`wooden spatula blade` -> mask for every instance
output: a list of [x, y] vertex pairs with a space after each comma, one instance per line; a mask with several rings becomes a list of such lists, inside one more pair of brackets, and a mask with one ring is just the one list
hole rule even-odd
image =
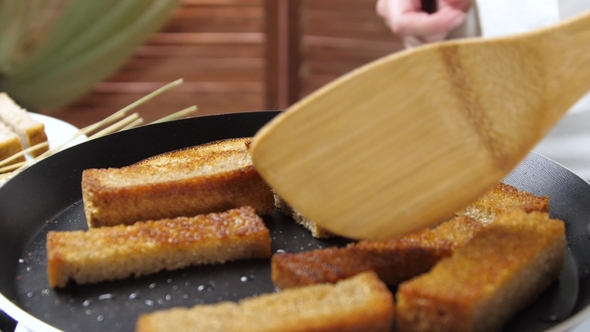
[[[374, 62], [344, 76], [307, 97], [273, 120], [256, 135], [252, 147], [253, 162], [262, 176], [287, 203], [311, 220], [337, 234], [353, 238], [390, 238], [406, 234], [441, 222], [473, 201], [496, 184], [519, 163], [589, 85], [555, 99], [554, 81], [547, 66], [546, 40], [553, 41], [553, 35], [545, 31], [512, 38], [462, 41], [428, 46], [392, 55]], [[584, 63], [590, 64], [590, 57], [586, 56]], [[551, 84], [538, 84], [551, 79]]]
[[[446, 91], [450, 95], [455, 93], [448, 82], [443, 64], [414, 54], [398, 60], [409, 62], [400, 71], [387, 60], [355, 74], [354, 81], [344, 81], [290, 109], [258, 134], [252, 149], [254, 163], [261, 174], [282, 197], [296, 209], [315, 222], [340, 235], [351, 237], [373, 238], [375, 234], [381, 234], [384, 238], [402, 235], [441, 221], [482, 193], [500, 180], [504, 172], [498, 170], [498, 164], [485, 148], [476, 131], [461, 112], [438, 112], [444, 109], [459, 110], [453, 98], [442, 100], [431, 96], [430, 91]], [[477, 181], [485, 181], [474, 190], [470, 184]]]

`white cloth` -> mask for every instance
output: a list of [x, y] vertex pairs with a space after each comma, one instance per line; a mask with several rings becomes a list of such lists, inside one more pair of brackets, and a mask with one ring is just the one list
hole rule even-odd
[[480, 20], [481, 32], [484, 37], [491, 37], [500, 36], [530, 31], [536, 28], [556, 23], [559, 21], [559, 6], [557, 0], [502, 0], [480, 1], [476, 0], [478, 12]]
[[[492, 37], [513, 34], [527, 31], [555, 23], [562, 19], [569, 18], [577, 14], [590, 10], [590, 0], [475, 0], [474, 7], [468, 12], [466, 23], [451, 34], [451, 38], [473, 37], [475, 36]], [[590, 180], [590, 93], [572, 107], [564, 117], [548, 135], [535, 147], [535, 151], [550, 158], [568, 168], [586, 180]]]

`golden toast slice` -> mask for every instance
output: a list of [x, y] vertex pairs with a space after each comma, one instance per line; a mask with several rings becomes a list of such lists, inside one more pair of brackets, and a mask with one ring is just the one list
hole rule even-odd
[[499, 214], [493, 223], [464, 245], [457, 248], [450, 257], [441, 261], [429, 272], [401, 284], [397, 292], [398, 332], [411, 332], [450, 331], [475, 332], [498, 331], [513, 315], [531, 302], [558, 277], [563, 267], [567, 246], [564, 223], [560, 220], [550, 218], [547, 213], [537, 212], [528, 213], [519, 209]]
[[367, 331], [380, 332], [391, 332], [395, 311], [392, 294], [373, 272], [367, 272], [334, 284], [326, 284], [316, 285], [267, 294], [245, 299], [239, 303], [231, 302], [223, 302], [212, 305], [198, 305], [191, 308], [176, 308], [154, 312], [140, 316], [136, 325], [136, 332], [149, 332], [170, 331], [181, 332], [188, 331], [227, 332], [249, 331], [266, 332], [274, 331], [289, 332], [363, 332]]
[[85, 213], [89, 227], [111, 226], [121, 224], [132, 224], [137, 221], [186, 216], [222, 211], [243, 206], [253, 206], [259, 214], [267, 214], [274, 211], [274, 199], [271, 189], [255, 170], [250, 158], [248, 145], [252, 138], [240, 138], [223, 140], [167, 153], [152, 157], [126, 167], [102, 169], [89, 169], [84, 171], [82, 177], [82, 190]]
[[[485, 224], [491, 222], [497, 213], [513, 207], [518, 207], [528, 211], [548, 211], [549, 206], [547, 197], [538, 197], [524, 191], [520, 191], [514, 187], [500, 182], [493, 190], [488, 192], [478, 200], [466, 208], [456, 214], [461, 215], [467, 215]], [[336, 236], [328, 230], [318, 225], [294, 209], [279, 196], [275, 194], [275, 206], [283, 212], [286, 216], [290, 217], [298, 224], [309, 230], [314, 237], [319, 238], [328, 238]]]
[[[287, 288], [317, 283], [332, 282], [351, 276], [362, 271], [373, 270], [389, 285], [393, 285], [427, 271], [439, 260], [450, 255], [456, 247], [466, 242], [482, 230], [497, 213], [515, 208], [531, 211], [549, 211], [548, 197], [538, 197], [505, 184], [500, 184], [451, 220], [443, 223], [433, 229], [425, 230], [402, 238], [383, 241], [361, 241], [342, 248], [329, 248], [294, 254], [286, 253], [278, 253], [273, 255], [271, 266], [273, 284], [280, 288]], [[467, 214], [478, 219], [468, 218]]]
[[[46, 134], [44, 124], [36, 120], [30, 115], [28, 111], [24, 109], [13, 101], [6, 93], [0, 91], [0, 122], [2, 122], [14, 132], [18, 137], [23, 148], [28, 148], [36, 145], [40, 143], [47, 142], [48, 138]], [[36, 157], [47, 151], [50, 148], [47, 146], [30, 152], [32, 156]]]
[[182, 217], [152, 221], [138, 222], [133, 225], [123, 225], [90, 229], [86, 231], [59, 232], [51, 231], [47, 234], [48, 277], [50, 287], [64, 287], [70, 279], [79, 284], [93, 283], [154, 273], [163, 270], [174, 270], [192, 265], [213, 264], [242, 259], [261, 258], [269, 258], [271, 254], [271, 242], [268, 229], [252, 207], [243, 207], [225, 212], [191, 217]]
[[[23, 150], [23, 148], [18, 136], [8, 127], [1, 122], [0, 123], [0, 161], [4, 160]], [[7, 164], [8, 165], [16, 163], [25, 161], [25, 157], [22, 156]]]
[[528, 212], [536, 211], [543, 212], [549, 212], [549, 197], [543, 196], [536, 196], [528, 192], [520, 190], [513, 186], [501, 183], [495, 187], [473, 203], [461, 211], [456, 214], [461, 215], [467, 215], [485, 224], [491, 223], [497, 215], [503, 212], [518, 208]]
[[364, 271], [374, 270], [384, 282], [390, 285], [394, 285], [429, 270], [441, 259], [450, 255], [455, 247], [467, 241], [475, 234], [485, 228], [482, 224], [466, 216], [459, 216], [431, 230], [426, 230], [398, 239], [383, 241], [363, 241], [340, 248], [334, 247], [293, 254], [289, 253], [277, 253], [273, 255], [271, 263], [271, 275], [274, 285], [282, 289], [327, 282], [333, 283], [339, 280], [353, 276]]

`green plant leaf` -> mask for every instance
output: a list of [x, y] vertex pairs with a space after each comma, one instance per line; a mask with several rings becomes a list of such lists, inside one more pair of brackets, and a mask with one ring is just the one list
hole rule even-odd
[[[148, 37], [163, 26], [172, 11], [178, 4], [179, 0], [103, 0], [99, 1], [87, 0], [69, 2], [42, 44], [32, 50], [17, 61], [0, 63], [0, 71], [3, 64], [8, 64], [9, 70], [0, 74], [0, 91], [4, 91], [26, 108], [52, 108], [59, 107], [71, 102], [86, 92], [121, 66]], [[4, 42], [0, 37], [0, 45]]]

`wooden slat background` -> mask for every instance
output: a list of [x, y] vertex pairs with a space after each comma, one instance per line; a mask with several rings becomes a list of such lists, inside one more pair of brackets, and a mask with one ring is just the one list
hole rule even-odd
[[[82, 127], [100, 120], [164, 85], [182, 77], [185, 83], [153, 99], [135, 110], [148, 122], [195, 104], [199, 107], [199, 115], [252, 111], [266, 109], [265, 94], [266, 43], [265, 36], [265, 0], [185, 0], [162, 30], [151, 37], [120, 70], [104, 81], [97, 84], [95, 88], [73, 104], [57, 110], [41, 110], [41, 112]], [[374, 12], [375, 0], [302, 0], [300, 8], [300, 54], [299, 75], [300, 97], [305, 95], [337, 77], [363, 64], [400, 49], [401, 45]]]
[[399, 50], [403, 47], [399, 39], [393, 36], [389, 30], [375, 12], [375, 6], [376, 0], [305, 0], [303, 3], [301, 23], [302, 38], [301, 87], [301, 96], [304, 96], [345, 73], [373, 60]]

